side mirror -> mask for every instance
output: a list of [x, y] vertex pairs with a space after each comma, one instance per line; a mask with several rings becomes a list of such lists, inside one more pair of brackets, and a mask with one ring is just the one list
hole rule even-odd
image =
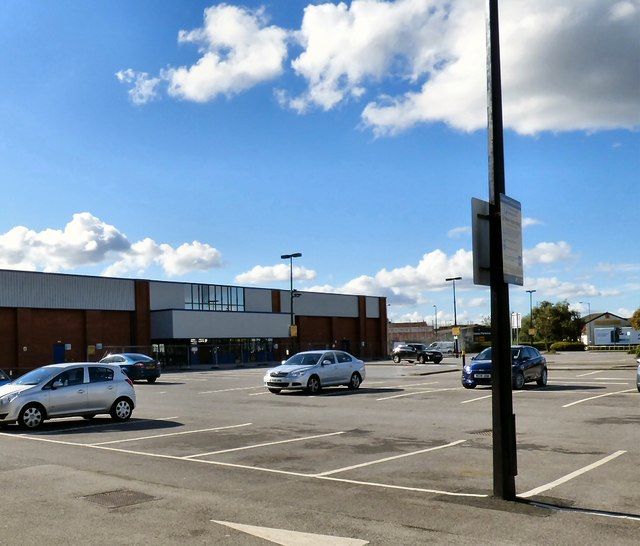
[[51, 386], [54, 390], [63, 386], [63, 385], [62, 381], [58, 380], [57, 380], [53, 382]]
[[324, 365], [328, 365], [332, 364], [331, 360], [325, 359], [322, 363], [323, 367]]

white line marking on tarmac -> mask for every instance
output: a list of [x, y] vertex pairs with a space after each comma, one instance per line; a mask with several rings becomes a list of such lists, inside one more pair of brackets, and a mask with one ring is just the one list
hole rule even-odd
[[261, 385], [259, 386], [258, 386], [234, 388], [215, 390], [198, 392], [197, 394], [211, 394], [218, 393], [235, 391], [248, 390], [252, 390], [261, 388], [265, 388]]
[[315, 477], [322, 477], [331, 475], [337, 473], [382, 463], [403, 458], [434, 451], [457, 445], [465, 442], [467, 440], [458, 440], [453, 442], [416, 451], [389, 457], [368, 462], [341, 468], [316, 474]]
[[158, 438], [163, 438], [173, 436], [204, 432], [217, 431], [249, 426], [254, 423], [244, 423], [242, 424], [204, 429], [193, 430], [176, 432], [172, 433], [153, 435], [149, 436], [132, 438], [109, 441], [89, 444], [84, 444], [90, 446], [99, 446], [117, 443], [130, 442], [134, 441]]
[[601, 371], [603, 370], [598, 370], [596, 371], [592, 371], [587, 373], [581, 374], [579, 374], [575, 377], [582, 377], [586, 376], [595, 375], [603, 372]]
[[627, 451], [618, 451], [602, 459], [564, 476], [554, 481], [518, 495], [516, 496], [523, 498], [527, 498], [548, 490], [567, 482], [572, 479], [579, 476], [600, 466], [607, 463], [625, 453]]
[[282, 546], [363, 546], [370, 543], [364, 540], [317, 534], [306, 533], [281, 529], [262, 527], [216, 520], [211, 520], [211, 522], [228, 527], [252, 536], [258, 537]]
[[419, 394], [423, 394], [439, 392], [457, 390], [457, 388], [444, 388], [440, 389], [433, 389], [421, 391], [417, 391], [406, 393], [379, 398], [376, 399], [376, 401], [383, 401], [398, 398], [417, 395]]
[[621, 394], [632, 392], [637, 389], [626, 389], [628, 390], [619, 391], [603, 394], [582, 399], [573, 402], [562, 406], [562, 408], [566, 408], [585, 402], [605, 397]]
[[208, 452], [185, 456], [184, 459], [190, 459], [212, 455], [233, 452], [261, 447], [265, 447], [275, 445], [302, 441], [319, 438], [345, 434], [345, 431], [341, 431], [337, 432], [316, 435], [305, 437], [283, 440], [263, 443], [240, 447]]
[[389, 489], [410, 491], [459, 497], [487, 498], [488, 494], [481, 494], [453, 492], [424, 488], [400, 486], [389, 484], [342, 479], [329, 476], [318, 476], [296, 472], [273, 469], [201, 459], [188, 459], [184, 457], [137, 451], [123, 449], [100, 445], [85, 444], [74, 442], [64, 441], [25, 435], [15, 435], [0, 432], [0, 436], [5, 436], [18, 439], [44, 442], [77, 447], [103, 450], [147, 457], [203, 464], [276, 474], [306, 478], [335, 481], [359, 485]]

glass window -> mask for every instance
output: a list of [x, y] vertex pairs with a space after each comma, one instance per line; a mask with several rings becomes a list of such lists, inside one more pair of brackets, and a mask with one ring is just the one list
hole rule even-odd
[[323, 357], [323, 363], [327, 361], [328, 360], [331, 362], [329, 363], [335, 364], [336, 362], [335, 358], [334, 353], [330, 352], [326, 353], [325, 353]]
[[112, 381], [114, 374], [112, 368], [100, 367], [89, 367], [89, 379], [91, 383], [95, 382], [99, 382]]
[[342, 363], [351, 362], [351, 358], [347, 353], [341, 352], [336, 352], [336, 355], [338, 359], [338, 362]]

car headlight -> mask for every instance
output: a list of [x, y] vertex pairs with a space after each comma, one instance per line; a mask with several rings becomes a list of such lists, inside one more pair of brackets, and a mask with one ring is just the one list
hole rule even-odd
[[464, 371], [466, 374], [470, 374], [472, 370], [471, 367], [472, 366], [467, 365], [465, 366], [464, 367]]
[[289, 373], [289, 377], [292, 378], [297, 378], [305, 374], [306, 373], [303, 369], [302, 371], [298, 371]]
[[18, 396], [18, 393], [13, 393], [0, 398], [0, 406], [7, 405], [14, 401]]

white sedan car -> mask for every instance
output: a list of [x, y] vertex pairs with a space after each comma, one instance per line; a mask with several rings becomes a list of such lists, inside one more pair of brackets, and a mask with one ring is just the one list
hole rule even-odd
[[264, 377], [264, 383], [270, 392], [277, 394], [286, 389], [306, 390], [310, 394], [317, 394], [323, 386], [345, 385], [352, 390], [358, 389], [360, 385], [366, 376], [365, 363], [350, 354], [343, 351], [331, 350], [318, 350], [297, 353], [277, 367], [267, 371]]
[[115, 421], [125, 421], [130, 418], [136, 402], [136, 397], [132, 382], [118, 366], [110, 364], [88, 363], [79, 362], [49, 365], [32, 370], [11, 383], [0, 387], [0, 425], [17, 422], [24, 428], [35, 429], [41, 425], [44, 420], [57, 417], [81, 416], [90, 420], [97, 414], [110, 414]]

